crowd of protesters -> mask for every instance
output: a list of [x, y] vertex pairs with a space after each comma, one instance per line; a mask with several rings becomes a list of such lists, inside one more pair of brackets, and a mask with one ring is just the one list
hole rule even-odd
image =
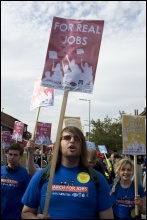
[[[34, 140], [29, 140], [26, 147], [27, 157], [27, 167], [25, 168], [19, 164], [23, 154], [24, 148], [19, 143], [11, 144], [7, 151], [7, 164], [1, 164], [1, 218], [4, 219], [50, 219], [122, 219], [141, 219], [141, 214], [146, 215], [146, 156], [142, 164], [137, 164], [138, 188], [138, 195], [135, 196], [134, 181], [134, 156], [128, 155], [119, 155], [118, 153], [114, 152], [106, 156], [95, 149], [89, 148], [87, 149], [85, 137], [81, 131], [75, 127], [67, 127], [62, 130], [59, 149], [51, 194], [51, 200], [47, 217], [43, 213], [45, 203], [45, 199], [49, 178], [40, 186], [40, 181], [43, 171], [48, 164], [52, 165], [52, 159], [53, 153], [51, 149], [44, 151], [39, 148], [35, 148]], [[89, 167], [93, 170], [94, 168], [99, 181], [99, 190], [97, 190], [89, 172]], [[138, 209], [138, 214], [135, 218], [135, 209], [136, 205]]]

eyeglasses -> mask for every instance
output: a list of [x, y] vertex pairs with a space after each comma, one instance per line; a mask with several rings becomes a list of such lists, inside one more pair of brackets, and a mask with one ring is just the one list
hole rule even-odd
[[62, 140], [67, 140], [70, 141], [73, 137], [74, 141], [81, 141], [81, 139], [77, 136], [65, 135], [66, 136], [62, 136], [61, 139]]

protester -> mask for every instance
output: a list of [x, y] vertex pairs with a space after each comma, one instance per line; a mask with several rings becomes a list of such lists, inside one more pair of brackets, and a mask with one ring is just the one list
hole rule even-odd
[[27, 144], [28, 159], [28, 165], [27, 169], [29, 174], [32, 175], [34, 175], [35, 172], [41, 169], [39, 166], [38, 168], [35, 164], [37, 163], [34, 163], [34, 155], [36, 151], [35, 150], [34, 144], [35, 146], [34, 140], [29, 140]]
[[[87, 154], [86, 141], [84, 136], [80, 129], [70, 126], [72, 127], [66, 127], [62, 130], [58, 155], [52, 188], [50, 203], [48, 211], [49, 216], [53, 219], [96, 219], [97, 213], [99, 214], [99, 219], [113, 219], [112, 203], [114, 205], [114, 197], [109, 195], [110, 188], [102, 174], [98, 173], [97, 174], [99, 177], [99, 192], [96, 187], [87, 170], [88, 164], [87, 158]], [[22, 199], [22, 202], [24, 205], [22, 212], [22, 219], [28, 219], [45, 218], [43, 212], [45, 204], [45, 200], [49, 178], [43, 184], [41, 188], [40, 181], [43, 170], [43, 168], [34, 174], [26, 191]], [[40, 206], [41, 214], [36, 214], [39, 206]]]
[[103, 175], [106, 179], [105, 172], [103, 166], [100, 161], [97, 160], [97, 150], [92, 148], [88, 148], [87, 151], [88, 149], [88, 161], [89, 165], [102, 174], [103, 174]]
[[143, 186], [146, 192], [146, 157], [144, 157], [143, 163], [141, 165], [143, 173]]
[[146, 214], [146, 193], [143, 188], [143, 186], [139, 184], [138, 187], [138, 195], [135, 196], [134, 182], [132, 181], [133, 171], [134, 173], [134, 168], [133, 164], [131, 160], [127, 158], [124, 158], [117, 162], [114, 167], [117, 176], [114, 181], [114, 184], [112, 184], [110, 194], [114, 195], [116, 199], [116, 203], [113, 205], [114, 217], [116, 219], [134, 219], [135, 215], [135, 205], [137, 205], [139, 209], [139, 214], [138, 219], [141, 219], [141, 214], [147, 215]]
[[53, 154], [49, 153], [47, 155], [47, 163], [50, 164], [53, 156]]
[[[104, 154], [103, 154], [98, 151], [97, 154], [97, 161], [103, 168], [107, 182], [109, 183], [107, 184], [111, 184], [112, 183], [111, 180], [109, 173], [110, 169], [112, 166], [108, 159], [107, 160], [104, 156]], [[95, 169], [97, 170], [97, 163], [94, 168]]]
[[121, 159], [121, 157], [117, 152], [113, 152], [110, 154], [110, 158], [108, 160], [107, 158], [107, 163], [111, 163], [109, 165], [110, 168], [108, 168], [109, 174], [109, 184], [112, 184], [114, 180], [116, 175], [114, 170], [114, 166], [117, 161]]
[[[29, 140], [27, 144], [28, 161], [28, 167], [27, 165], [28, 172], [30, 175], [34, 175], [35, 172], [41, 169], [38, 165], [37, 167], [38, 164], [34, 163], [34, 155], [35, 151], [34, 142], [33, 140]], [[45, 167], [47, 164], [50, 164], [52, 158], [52, 154], [49, 152], [47, 155], [47, 159]]]
[[19, 144], [17, 143], [13, 143], [15, 144], [10, 145], [7, 151], [7, 160], [8, 164], [1, 166], [1, 219], [21, 219], [21, 213], [23, 205], [21, 201], [21, 199], [26, 189], [31, 178], [32, 177], [28, 174], [26, 169], [20, 165], [19, 164], [20, 160], [23, 155], [23, 151], [24, 151], [23, 147]]
[[146, 173], [146, 155], [143, 160], [143, 164], [142, 162], [141, 166], [143, 170], [143, 174]]
[[40, 168], [41, 166], [41, 150], [40, 150], [37, 148], [34, 153], [34, 162], [39, 165]]
[[110, 159], [112, 163], [112, 164], [116, 164], [114, 163], [117, 162], [121, 157], [117, 152], [113, 152], [112, 154], [111, 152]]
[[143, 185], [145, 192], [146, 190], [146, 172], [143, 177]]
[[1, 161], [1, 166], [4, 165], [5, 165], [5, 163], [2, 159]]

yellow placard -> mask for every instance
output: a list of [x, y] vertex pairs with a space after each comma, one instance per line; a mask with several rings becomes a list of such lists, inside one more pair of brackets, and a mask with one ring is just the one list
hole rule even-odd
[[77, 127], [83, 132], [82, 126], [81, 122], [80, 117], [70, 117], [66, 116], [65, 115], [64, 120], [65, 127], [69, 126], [73, 126]]
[[123, 118], [122, 126], [123, 144], [123, 154], [141, 155], [145, 155], [146, 153], [146, 139], [145, 122], [145, 117], [136, 115], [138, 116], [123, 115], [122, 120]]

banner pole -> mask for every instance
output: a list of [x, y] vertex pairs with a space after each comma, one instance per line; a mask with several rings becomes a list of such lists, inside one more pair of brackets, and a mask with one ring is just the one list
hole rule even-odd
[[32, 133], [31, 140], [34, 140], [36, 127], [39, 115], [40, 111], [40, 107], [38, 107], [38, 109], [36, 113], [36, 117], [34, 125], [34, 128]]
[[[135, 192], [135, 196], [138, 195], [138, 180], [137, 165], [137, 155], [134, 155], [134, 184]], [[138, 206], [139, 205], [135, 205], [135, 214], [137, 217], [139, 213]], [[138, 110], [134, 110], [135, 115], [138, 115]]]
[[4, 163], [4, 156], [3, 153], [4, 155], [3, 151], [4, 153], [3, 148], [2, 133], [2, 125], [1, 128], [1, 158]]
[[52, 187], [54, 176], [56, 165], [57, 159], [60, 143], [60, 137], [62, 130], [62, 128], [64, 117], [66, 106], [68, 95], [68, 91], [64, 91], [64, 94], [62, 104], [60, 115], [58, 127], [56, 139], [54, 151], [52, 161], [52, 165], [51, 165], [49, 181], [48, 183], [47, 190], [46, 198], [45, 203], [45, 204], [43, 213], [46, 217], [48, 213], [48, 210], [50, 202], [51, 193]]

